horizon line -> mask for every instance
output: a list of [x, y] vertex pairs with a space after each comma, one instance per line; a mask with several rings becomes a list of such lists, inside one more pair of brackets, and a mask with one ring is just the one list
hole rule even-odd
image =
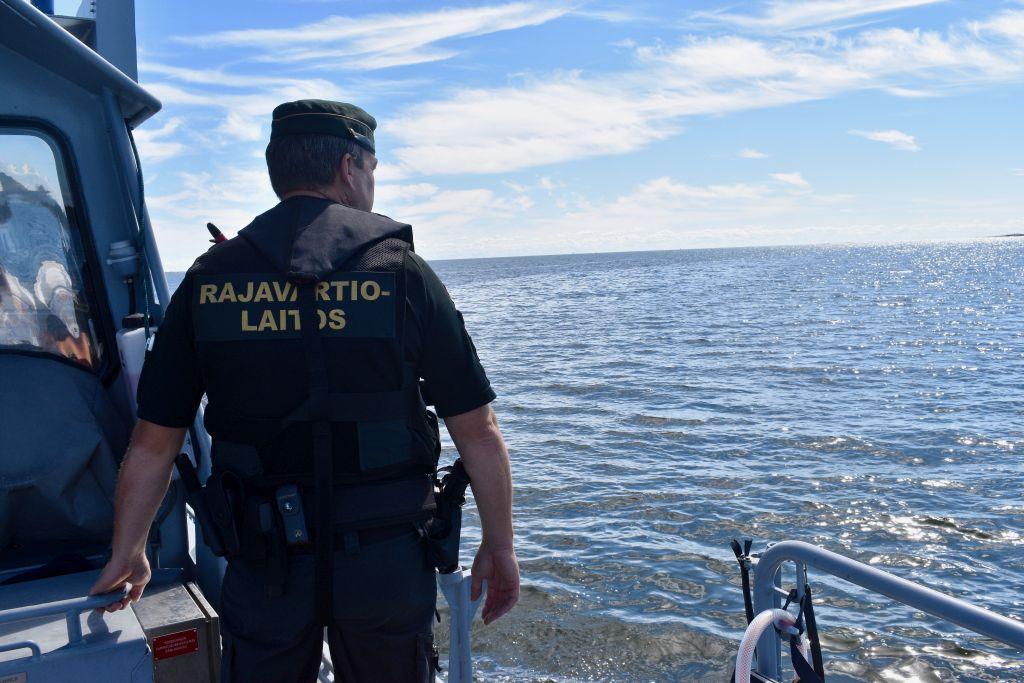
[[[551, 258], [571, 256], [578, 256], [657, 253], [666, 253], [686, 251], [734, 250], [749, 249], [770, 249], [853, 246], [866, 247], [906, 244], [916, 245], [950, 243], [959, 243], [997, 239], [1024, 237], [1024, 233], [1010, 233], [1008, 234], [958, 238], [938, 238], [931, 240], [906, 240], [859, 242], [854, 241], [764, 245], [718, 246], [708, 247], [689, 247], [665, 249], [644, 249], [621, 251], [601, 251], [485, 256], [480, 256], [428, 259], [429, 263], [488, 260], [534, 258]], [[165, 269], [165, 273], [178, 274], [188, 270], [171, 270]]]

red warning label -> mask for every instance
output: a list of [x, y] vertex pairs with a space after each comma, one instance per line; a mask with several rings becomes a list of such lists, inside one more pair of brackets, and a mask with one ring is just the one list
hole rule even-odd
[[198, 628], [155, 637], [152, 642], [154, 660], [161, 660], [195, 652], [199, 650]]

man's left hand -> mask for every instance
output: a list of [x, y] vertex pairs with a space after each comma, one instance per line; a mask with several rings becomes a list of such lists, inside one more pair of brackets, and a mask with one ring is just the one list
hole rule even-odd
[[473, 564], [472, 577], [471, 600], [477, 600], [481, 595], [483, 581], [487, 582], [486, 600], [481, 617], [486, 625], [491, 623], [510, 611], [518, 601], [520, 592], [520, 580], [518, 563], [514, 550], [510, 548], [505, 550], [491, 550], [484, 543], [479, 549]]

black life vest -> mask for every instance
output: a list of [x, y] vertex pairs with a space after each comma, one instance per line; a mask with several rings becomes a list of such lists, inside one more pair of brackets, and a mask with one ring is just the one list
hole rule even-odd
[[[214, 469], [231, 471], [259, 489], [290, 483], [342, 486], [331, 516], [334, 522], [356, 526], [387, 522], [429, 505], [438, 451], [436, 421], [421, 399], [416, 370], [405, 358], [405, 258], [413, 247], [411, 227], [381, 216], [315, 198], [299, 197], [284, 202], [258, 217], [234, 239], [213, 247], [192, 266], [193, 332], [208, 398], [204, 422], [213, 439]], [[359, 489], [374, 482], [372, 495]]]

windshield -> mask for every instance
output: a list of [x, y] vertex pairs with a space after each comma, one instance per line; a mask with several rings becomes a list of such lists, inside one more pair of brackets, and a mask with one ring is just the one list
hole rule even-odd
[[84, 256], [74, 221], [64, 164], [58, 149], [52, 140], [38, 132], [22, 129], [0, 128], [0, 349], [16, 349], [50, 353], [95, 369], [99, 365], [100, 353], [85, 291], [82, 267]]

